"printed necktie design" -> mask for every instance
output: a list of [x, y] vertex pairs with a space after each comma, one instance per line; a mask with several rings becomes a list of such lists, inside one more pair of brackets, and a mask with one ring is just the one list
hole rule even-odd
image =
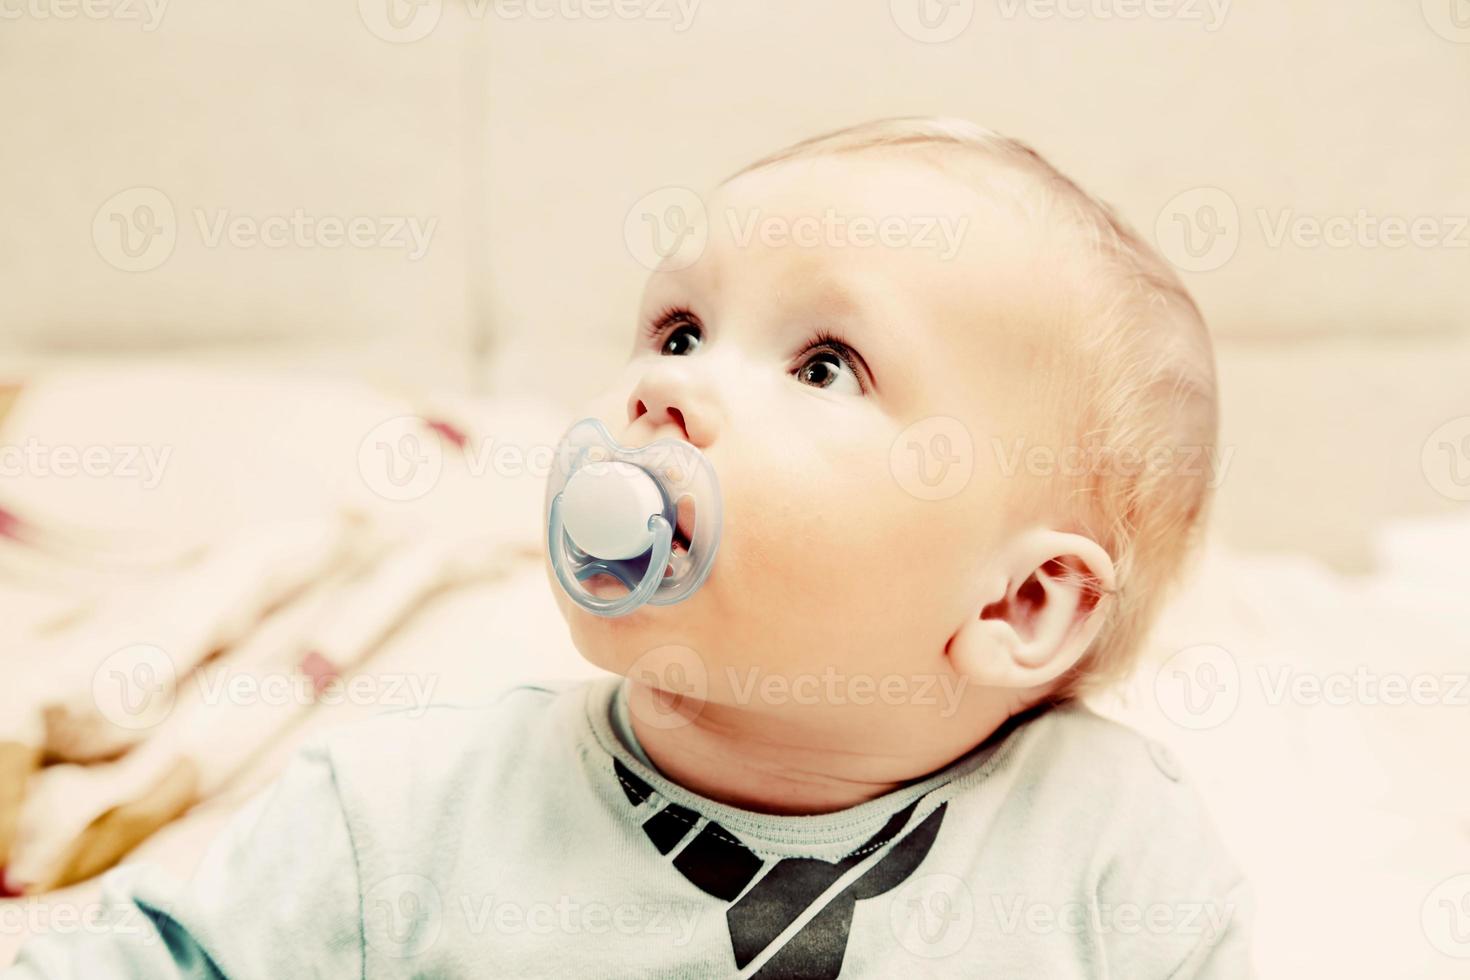
[[[844, 875], [906, 831], [874, 865], [835, 896], [762, 965], [756, 978], [801, 977], [835, 978], [841, 970], [856, 902], [883, 894], [906, 880], [931, 850], [948, 803], [940, 805], [913, 828], [906, 828], [922, 797], [893, 815], [879, 831], [848, 855], [834, 862], [808, 858], [782, 858], [748, 890], [766, 862], [716, 822], [709, 820], [671, 862], [687, 880], [711, 896], [731, 903], [726, 914], [736, 967], [743, 969]], [[668, 802], [641, 825], [660, 854], [668, 855], [701, 821], [698, 812]], [[614, 772], [629, 802], [637, 808], [652, 796], [652, 788], [615, 759]]]

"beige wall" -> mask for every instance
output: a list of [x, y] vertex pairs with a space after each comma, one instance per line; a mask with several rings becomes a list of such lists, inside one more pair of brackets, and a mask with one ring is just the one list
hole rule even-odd
[[[118, 17], [59, 19], [69, 0], [7, 0], [0, 30], [0, 84], [9, 95], [0, 106], [0, 209], [1, 339], [10, 350], [84, 352], [247, 342], [336, 342], [353, 348], [405, 342], [462, 346], [471, 330], [467, 262], [482, 222], [481, 173], [469, 173], [482, 123], [474, 59], [483, 58], [473, 34], [447, 33], [438, 47], [393, 46], [368, 33], [352, 4], [300, 4], [271, 0], [248, 4], [166, 3], [155, 23], [141, 0], [94, 0]], [[153, 207], [156, 228], [172, 208], [175, 245], [168, 253], [164, 237], [131, 269], [110, 211], [129, 221], [139, 203]], [[391, 248], [396, 218], [418, 218], [427, 248]], [[298, 209], [314, 230], [285, 230], [285, 245], [263, 244], [270, 217], [293, 219]], [[356, 217], [374, 222], [358, 238], [369, 247], [346, 246], [346, 224]], [[341, 221], [343, 244], [315, 230], [322, 219]], [[222, 218], [244, 229], [214, 237]], [[92, 233], [100, 208], [104, 213], [99, 238]]]
[[[1469, 214], [1470, 46], [1439, 37], [1415, 3], [1323, 5], [1299, 1], [1231, 6], [1217, 31], [1191, 20], [1127, 21], [1006, 18], [1007, 3], [979, 3], [969, 29], [947, 44], [918, 43], [898, 29], [886, 3], [705, 3], [683, 34], [668, 25], [500, 22], [489, 33], [491, 247], [496, 260], [500, 322], [582, 338], [598, 322], [624, 323], [641, 269], [622, 246], [623, 217], [644, 194], [673, 183], [701, 189], [752, 157], [814, 132], [876, 116], [915, 113], [959, 114], [1029, 140], [1152, 236], [1161, 216], [1171, 230], [1170, 200], [1200, 186], [1224, 191], [1241, 218], [1221, 222], [1239, 243], [1228, 262], [1187, 276], [1221, 335], [1263, 337], [1463, 331], [1470, 320], [1470, 292], [1461, 287], [1470, 261], [1470, 231], [1460, 232], [1461, 248], [1378, 248], [1272, 244], [1282, 216], [1444, 217]], [[545, 290], [547, 268], [574, 278], [574, 290]], [[1209, 9], [1180, 1], [1181, 11]]]
[[[61, 19], [72, 0], [0, 0], [0, 174], [0, 365], [74, 356], [258, 356], [456, 385], [474, 376], [573, 397], [598, 381], [624, 349], [643, 272], [624, 229], [641, 198], [669, 185], [703, 189], [752, 157], [810, 133], [877, 116], [914, 113], [962, 115], [1031, 141], [1195, 271], [1185, 273], [1220, 338], [1227, 438], [1238, 450], [1219, 513], [1232, 538], [1252, 545], [1309, 546], [1348, 564], [1362, 559], [1366, 527], [1386, 516], [1448, 506], [1413, 463], [1433, 427], [1467, 412], [1470, 234], [1454, 220], [1470, 213], [1470, 32], [1450, 18], [1459, 0], [1341, 5], [1150, 0], [1169, 16], [1122, 19], [1135, 0], [1064, 0], [1060, 8], [1041, 0], [958, 0], [949, 10], [969, 24], [940, 44], [913, 17], [918, 1], [621, 0], [643, 17], [593, 17], [598, 0], [398, 4], [394, 23], [384, 0], [323, 4], [159, 4], [90, 0], [109, 17]], [[311, 219], [368, 217], [380, 234], [395, 217], [435, 223], [425, 254], [411, 259], [406, 248], [209, 242], [206, 228], [223, 211], [250, 224], [300, 209]], [[175, 244], [165, 260], [133, 272], [109, 235], [151, 197], [112, 197], [135, 187], [161, 190], [174, 213]], [[1346, 247], [1271, 238], [1282, 219], [1355, 221]], [[1418, 219], [1430, 245], [1375, 246], [1383, 221]], [[1222, 235], [1204, 256], [1181, 252], [1180, 229], [1213, 216]], [[559, 6], [580, 15], [530, 16]], [[476, 359], [488, 336], [496, 359]]]

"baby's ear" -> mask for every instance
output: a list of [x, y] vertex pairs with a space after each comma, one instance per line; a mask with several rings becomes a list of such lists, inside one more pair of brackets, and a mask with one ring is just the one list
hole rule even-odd
[[956, 671], [980, 686], [1007, 688], [1038, 688], [1062, 675], [1084, 655], [1103, 623], [1115, 581], [1113, 561], [1101, 546], [1082, 535], [1037, 528], [1015, 538], [1000, 553], [980, 591], [980, 598], [972, 615], [951, 638], [948, 652]]

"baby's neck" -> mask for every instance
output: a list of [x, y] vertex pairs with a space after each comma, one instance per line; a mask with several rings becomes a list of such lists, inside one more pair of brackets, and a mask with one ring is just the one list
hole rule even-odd
[[630, 724], [641, 748], [665, 777], [693, 792], [725, 804], [757, 812], [782, 815], [811, 815], [835, 812], [881, 796], [942, 768], [1001, 726], [1010, 712], [998, 711], [993, 724], [968, 746], [930, 758], [915, 756], [900, 744], [898, 755], [875, 751], [833, 749], [829, 732], [807, 732], [798, 727], [773, 723], [771, 718], [742, 709], [685, 699], [671, 703], [666, 695], [634, 681], [625, 685]]

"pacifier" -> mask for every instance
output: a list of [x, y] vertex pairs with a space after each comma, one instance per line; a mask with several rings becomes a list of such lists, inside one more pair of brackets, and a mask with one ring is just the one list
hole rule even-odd
[[[690, 597], [707, 578], [719, 546], [722, 508], [718, 483], [713, 467], [696, 447], [680, 439], [664, 438], [633, 450], [619, 445], [600, 421], [592, 417], [574, 424], [558, 445], [547, 487], [548, 550], [552, 566], [563, 590], [582, 607], [602, 617], [627, 615], [644, 604], [669, 605]], [[582, 583], [599, 575], [609, 576], [628, 590], [622, 596], [594, 596]]]

